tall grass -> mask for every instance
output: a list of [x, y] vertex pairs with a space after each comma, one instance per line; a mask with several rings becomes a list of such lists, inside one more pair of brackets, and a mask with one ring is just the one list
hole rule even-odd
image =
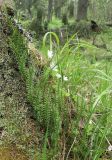
[[[112, 134], [112, 128], [110, 127], [112, 118], [111, 116], [112, 112], [112, 73], [112, 67], [110, 63], [97, 63], [91, 64], [90, 61], [85, 58], [80, 48], [82, 46], [86, 44], [80, 44], [76, 42], [76, 34], [62, 46], [59, 45], [59, 40], [56, 34], [51, 32], [47, 33], [44, 38], [44, 48], [45, 52], [48, 48], [45, 44], [50, 36], [50, 44], [49, 49], [54, 53], [52, 58], [46, 60], [47, 62], [43, 68], [41, 68], [39, 63], [35, 66], [32, 57], [28, 66], [27, 65], [29, 56], [27, 47], [24, 39], [17, 30], [13, 29], [13, 33], [9, 39], [9, 44], [13, 51], [16, 57], [19, 69], [25, 80], [28, 100], [30, 101], [34, 109], [36, 114], [36, 118], [41, 131], [43, 137], [41, 141], [43, 147], [42, 151], [39, 155], [38, 160], [48, 160], [52, 159], [63, 160], [97, 160], [108, 151]], [[71, 40], [75, 40], [75, 49], [72, 48], [70, 44]], [[54, 63], [54, 67], [50, 67], [50, 63]], [[55, 45], [53, 45], [54, 37], [56, 40]], [[38, 72], [42, 69], [40, 75]], [[88, 45], [84, 47], [89, 47]], [[54, 69], [56, 66], [56, 70]]]

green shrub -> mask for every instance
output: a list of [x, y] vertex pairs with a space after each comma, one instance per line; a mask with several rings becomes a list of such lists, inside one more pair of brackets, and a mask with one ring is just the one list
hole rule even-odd
[[63, 23], [61, 22], [62, 21], [56, 18], [54, 16], [52, 20], [48, 25], [48, 29], [50, 30], [54, 30], [59, 28], [62, 27]]
[[85, 37], [85, 38], [90, 36], [91, 32], [90, 26], [90, 22], [85, 21], [81, 21], [79, 22], [75, 22], [75, 24], [70, 25], [68, 29], [70, 32], [75, 33], [79, 33], [77, 34], [81, 37]]

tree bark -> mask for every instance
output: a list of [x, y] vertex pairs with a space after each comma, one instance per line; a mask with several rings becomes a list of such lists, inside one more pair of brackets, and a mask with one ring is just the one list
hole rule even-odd
[[54, 7], [55, 15], [58, 19], [59, 18], [61, 17], [61, 13], [62, 1], [60, 0], [55, 0], [54, 3]]
[[88, 6], [89, 2], [88, 4], [89, 0], [78, 0], [78, 4], [77, 13], [77, 21], [83, 20], [87, 20], [87, 12]]
[[49, 23], [52, 19], [52, 12], [53, 4], [53, 0], [49, 0], [48, 3], [48, 19], [47, 17], [48, 21]]

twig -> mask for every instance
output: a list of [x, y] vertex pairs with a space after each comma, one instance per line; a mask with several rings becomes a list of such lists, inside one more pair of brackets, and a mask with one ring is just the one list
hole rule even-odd
[[75, 137], [73, 142], [69, 150], [67, 155], [66, 160], [68, 160], [69, 155], [76, 141], [76, 137]]

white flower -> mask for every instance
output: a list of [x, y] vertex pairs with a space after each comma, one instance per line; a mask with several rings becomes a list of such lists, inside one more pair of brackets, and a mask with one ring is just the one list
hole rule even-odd
[[61, 78], [61, 74], [57, 73], [56, 76], [58, 79]]
[[92, 119], [91, 121], [90, 119], [89, 124], [93, 124]]
[[52, 70], [57, 72], [58, 71], [57, 66], [57, 65], [53, 67]]
[[48, 51], [48, 57], [50, 60], [53, 56], [53, 51], [49, 50]]
[[58, 66], [53, 62], [50, 63], [50, 68], [54, 71], [58, 71], [57, 67], [58, 69]]
[[64, 81], [68, 81], [68, 77], [64, 76], [63, 79]]
[[79, 38], [76, 34], [76, 41], [79, 42]]
[[50, 68], [52, 69], [55, 65], [55, 63], [53, 62], [50, 63]]
[[112, 145], [110, 144], [108, 148], [108, 151], [112, 151]]

